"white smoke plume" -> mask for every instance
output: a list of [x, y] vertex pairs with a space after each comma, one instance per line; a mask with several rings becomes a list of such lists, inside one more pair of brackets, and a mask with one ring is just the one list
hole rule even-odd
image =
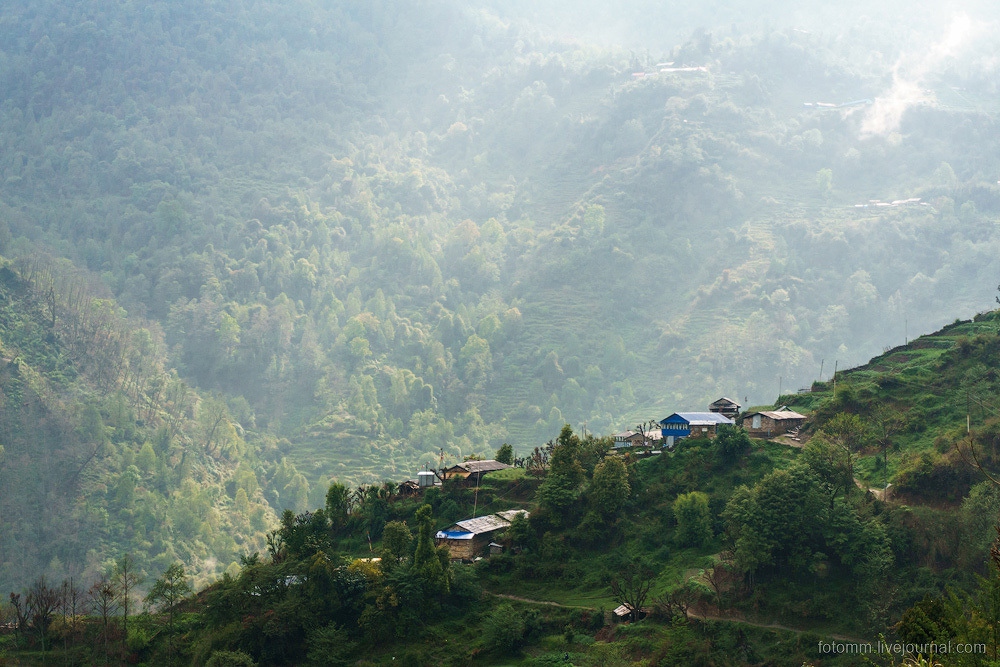
[[910, 107], [932, 99], [932, 95], [923, 88], [928, 76], [939, 70], [947, 61], [960, 55], [987, 32], [987, 24], [973, 22], [965, 13], [954, 17], [943, 39], [921, 52], [903, 54], [892, 69], [893, 85], [884, 95], [877, 97], [863, 119], [861, 130], [862, 137], [888, 134], [898, 129], [904, 114]]

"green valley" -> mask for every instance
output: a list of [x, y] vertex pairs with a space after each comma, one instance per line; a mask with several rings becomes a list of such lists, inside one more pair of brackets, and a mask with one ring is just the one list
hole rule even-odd
[[[649, 447], [613, 448], [611, 439], [575, 434], [568, 424], [526, 467], [510, 467], [475, 479], [452, 478], [419, 490], [388, 484], [353, 491], [340, 483], [329, 487], [322, 507], [300, 514], [286, 509], [264, 548], [242, 555], [239, 566], [196, 594], [147, 600], [156, 612], [134, 615], [128, 632], [91, 614], [77, 629], [66, 620], [50, 625], [51, 655], [82, 662], [125, 659], [153, 664], [392, 664], [482, 664], [486, 665], [859, 664], [844, 646], [947, 645], [974, 647], [975, 655], [936, 655], [940, 665], [988, 664], [995, 651], [997, 563], [989, 563], [1000, 494], [996, 474], [993, 356], [1000, 350], [999, 311], [956, 323], [844, 372], [807, 393], [782, 396], [781, 401], [810, 415], [796, 435], [752, 441], [741, 428], [727, 427], [712, 439], [683, 439], [670, 451], [649, 453]], [[511, 517], [480, 555], [457, 561], [442, 530], [471, 516], [490, 517]], [[15, 660], [41, 658], [43, 645], [29, 615], [5, 644]], [[915, 656], [889, 651], [864, 664], [919, 664]], [[627, 618], [630, 609], [641, 610], [639, 621]]]
[[[994, 465], [995, 315], [961, 319], [994, 306], [1000, 231], [996, 7], [970, 0], [964, 10], [933, 3], [768, 4], [749, 1], [670, 6], [638, 0], [612, 4], [483, 0], [103, 3], [9, 0], [0, 14], [0, 591], [27, 594], [41, 579], [97, 585], [129, 557], [142, 594], [178, 563], [197, 591], [164, 634], [151, 616], [131, 652], [145, 660], [173, 660], [173, 638], [185, 636], [184, 659], [203, 664], [215, 650], [244, 650], [261, 663], [307, 661], [311, 645], [345, 645], [343, 659], [357, 661], [376, 643], [432, 661], [528, 660], [575, 649], [581, 660], [685, 662], [657, 644], [675, 632], [709, 662], [726, 663], [705, 632], [763, 651], [766, 630], [681, 622], [677, 600], [700, 599], [702, 617], [735, 613], [826, 636], [871, 636], [917, 608], [948, 637], [970, 636], [979, 620], [942, 612], [973, 603], [936, 597], [949, 583], [960, 596], [977, 592], [997, 508], [980, 472]], [[809, 415], [799, 440], [759, 443], [732, 460], [704, 442], [661, 457], [627, 457], [628, 501], [594, 500], [597, 460], [609, 460], [605, 436], [676, 411], [700, 410], [720, 396]], [[398, 568], [350, 563], [376, 549], [387, 521], [440, 529], [479, 511], [532, 510], [522, 549], [472, 567], [417, 565], [416, 540], [396, 553]], [[419, 471], [492, 456], [506, 443], [516, 458], [556, 456], [567, 425], [580, 446], [565, 486], [545, 491], [553, 475], [509, 471], [484, 478], [483, 498], [462, 487], [431, 492], [431, 523], [399, 489]], [[653, 571], [662, 624], [615, 626], [630, 648], [601, 659], [612, 578], [636, 558]], [[430, 637], [460, 617], [469, 652], [426, 653], [384, 629], [393, 623]], [[813, 529], [790, 523], [766, 540], [764, 501], [787, 488], [798, 494], [773, 501], [807, 507], [821, 518]], [[487, 648], [478, 630], [507, 616], [525, 619], [521, 636]], [[676, 538], [676, 498], [684, 515], [707, 517], [710, 537], [695, 545]], [[289, 626], [236, 624], [283, 606], [305, 609]], [[710, 599], [703, 576], [720, 564], [734, 579]], [[284, 637], [280, 656], [248, 642], [266, 629]], [[347, 489], [342, 521], [328, 515], [328, 491]], [[323, 571], [325, 593], [307, 587], [307, 561]], [[575, 611], [494, 597], [492, 593], [571, 605]], [[426, 628], [409, 603], [430, 598]], [[790, 661], [820, 661], [797, 643]], [[740, 659], [770, 665], [778, 651]], [[600, 638], [583, 650], [573, 633]], [[37, 640], [17, 635], [18, 652]]]

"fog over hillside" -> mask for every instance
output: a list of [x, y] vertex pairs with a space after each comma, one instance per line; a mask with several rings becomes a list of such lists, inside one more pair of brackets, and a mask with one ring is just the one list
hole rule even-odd
[[[556, 436], [564, 424], [604, 435], [729, 395], [747, 405], [766, 404], [938, 326], [992, 307], [1000, 274], [999, 13], [994, 3], [913, 4], [611, 3], [422, 0], [343, 3], [195, 2], [104, 3], [7, 1], [0, 15], [0, 254], [8, 261], [0, 389], [10, 398], [0, 490], [22, 479], [23, 494], [2, 493], [2, 516], [13, 537], [0, 555], [10, 581], [47, 568], [98, 571], [117, 550], [143, 552], [148, 567], [181, 558], [206, 578], [220, 575], [262, 537], [279, 512], [320, 506], [331, 478], [353, 484], [411, 478], [422, 465], [490, 454], [507, 441], [521, 456]], [[39, 528], [31, 510], [46, 501], [66, 511]], [[53, 429], [32, 429], [38, 414], [52, 416]]]

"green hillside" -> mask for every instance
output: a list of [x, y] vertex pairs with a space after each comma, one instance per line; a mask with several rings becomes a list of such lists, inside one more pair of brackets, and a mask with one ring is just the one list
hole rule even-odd
[[[20, 0], [6, 3], [0, 21], [0, 254], [26, 267], [47, 256], [66, 269], [54, 326], [82, 283], [100, 302], [94, 330], [72, 326], [47, 343], [73, 351], [62, 367], [25, 362], [61, 396], [63, 374], [81, 374], [100, 398], [74, 397], [58, 436], [74, 465], [48, 465], [45, 457], [8, 455], [2, 475], [45, 480], [70, 506], [103, 507], [84, 489], [116, 488], [130, 461], [74, 470], [94, 446], [93, 411], [138, 458], [147, 442], [170, 474], [183, 461], [205, 456], [196, 519], [171, 517], [165, 507], [184, 479], [149, 473], [163, 487], [143, 531], [63, 530], [59, 511], [32, 525], [30, 505], [3, 490], [4, 516], [28, 551], [5, 548], [2, 567], [12, 581], [100, 569], [124, 550], [167, 559], [167, 534], [181, 524], [199, 545], [175, 554], [206, 577], [220, 572], [259, 542], [273, 512], [319, 506], [332, 478], [354, 486], [410, 477], [424, 464], [491, 452], [508, 441], [521, 456], [554, 437], [565, 423], [600, 435], [728, 395], [766, 403], [783, 387], [808, 387], [824, 369], [856, 363], [916, 332], [930, 330], [990, 302], [998, 243], [996, 83], [985, 46], [922, 67], [916, 86], [935, 92], [888, 126], [870, 129], [882, 106], [816, 107], [884, 97], [891, 93], [894, 60], [947, 39], [938, 9], [921, 15], [919, 28], [878, 28], [885, 13], [848, 13], [828, 31], [762, 22], [744, 7], [735, 26], [712, 6], [664, 12], [638, 1], [621, 10], [622, 20], [668, 36], [653, 47], [629, 50], [572, 31], [581, 16], [558, 27], [559, 4], [528, 11], [521, 2], [228, 3], [152, 2], [144, 5]], [[121, 320], [149, 333], [127, 359], [102, 346], [103, 322]], [[210, 518], [237, 501], [234, 474], [247, 481], [246, 499], [264, 514], [240, 529]], [[164, 409], [189, 424], [163, 441]], [[859, 475], [878, 481], [871, 457], [863, 454]], [[223, 447], [211, 425], [226, 423], [234, 433]], [[665, 72], [667, 62], [696, 69]], [[136, 512], [127, 493], [121, 511]], [[163, 388], [141, 389], [158, 376]]]
[[[526, 467], [494, 472], [475, 483], [455, 479], [419, 492], [389, 484], [358, 492], [332, 484], [322, 507], [302, 514], [286, 511], [264, 550], [248, 554], [220, 580], [178, 604], [134, 619], [129, 632], [107, 647], [78, 637], [101, 637], [102, 621], [93, 616], [76, 636], [55, 628], [52, 657], [88, 662], [107, 656], [149, 664], [389, 665], [395, 663], [457, 665], [793, 665], [915, 664], [916, 652], [876, 651], [876, 643], [975, 647], [934, 656], [940, 666], [987, 665], [997, 649], [999, 571], [990, 556], [1000, 504], [995, 443], [997, 416], [989, 400], [1000, 348], [1000, 310], [948, 326], [845, 371], [810, 392], [781, 396], [779, 402], [809, 415], [796, 436], [752, 441], [742, 429], [723, 429], [715, 439], [684, 439], [671, 451], [613, 450], [611, 439], [576, 435], [569, 426]], [[503, 546], [503, 552], [463, 561], [431, 538], [457, 521], [512, 509], [530, 511], [483, 540]], [[14, 659], [40, 657], [40, 640], [26, 633], [6, 637]], [[625, 602], [643, 610], [641, 618], [615, 620], [611, 610]]]
[[[972, 320], [960, 320], [931, 335], [921, 336], [907, 344], [887, 351], [863, 366], [838, 373], [835, 395], [832, 382], [817, 383], [810, 394], [782, 396], [779, 400], [791, 407], [814, 412], [809, 428], [820, 431], [836, 413], [855, 413], [870, 425], [869, 441], [858, 461], [858, 477], [873, 487], [892, 483], [894, 493], [917, 502], [953, 506], [968, 494], [971, 485], [986, 479], [985, 473], [996, 478], [997, 452], [994, 438], [999, 411], [994, 398], [998, 390], [996, 372], [1000, 316], [996, 311], [978, 315]], [[983, 466], [983, 473], [974, 469], [977, 462]]]
[[174, 561], [184, 562], [199, 584], [216, 578], [248, 550], [260, 549], [276, 514], [261, 492], [282, 483], [273, 442], [241, 427], [223, 398], [193, 389], [164, 367], [164, 350], [155, 328], [125, 315], [88, 277], [64, 263], [39, 260], [0, 265], [0, 430], [1, 435], [0, 504], [4, 538], [0, 547], [0, 584], [14, 591], [23, 588], [35, 577], [93, 579], [124, 553], [132, 553], [139, 573], [157, 572]]

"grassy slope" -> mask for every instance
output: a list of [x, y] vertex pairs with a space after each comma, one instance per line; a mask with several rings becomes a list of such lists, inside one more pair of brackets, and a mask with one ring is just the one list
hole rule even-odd
[[[834, 397], [832, 380], [814, 385], [814, 391], [808, 394], [781, 396], [778, 402], [793, 408], [816, 413], [808, 428], [812, 431], [820, 430], [838, 407], [852, 407], [847, 403], [857, 403], [864, 414], [870, 405], [879, 403], [888, 406], [900, 421], [900, 427], [893, 437], [893, 450], [888, 459], [890, 481], [901, 465], [919, 454], [937, 449], [941, 453], [949, 452], [966, 438], [966, 416], [975, 435], [996, 418], [998, 412], [993, 398], [997, 389], [995, 367], [1000, 311], [980, 314], [973, 320], [957, 321], [937, 332], [917, 338], [906, 345], [888, 350], [866, 364], [837, 374], [837, 398]], [[870, 451], [860, 460], [860, 476], [873, 484], [883, 482], [883, 472], [874, 472], [876, 452]]]

